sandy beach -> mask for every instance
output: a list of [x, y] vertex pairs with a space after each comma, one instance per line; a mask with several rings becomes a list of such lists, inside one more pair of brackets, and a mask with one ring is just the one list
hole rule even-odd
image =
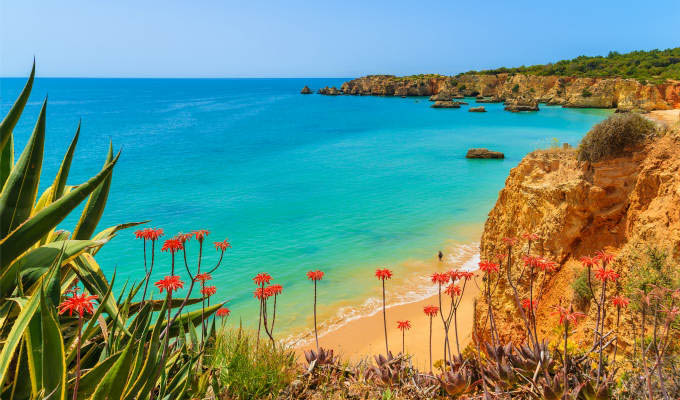
[[[364, 358], [385, 353], [383, 318], [382, 311], [373, 315], [356, 319], [333, 331], [319, 337], [320, 347], [333, 349], [345, 360], [358, 361]], [[397, 321], [407, 320], [411, 322], [412, 328], [405, 333], [405, 351], [413, 356], [413, 362], [421, 370], [429, 370], [429, 318], [423, 313], [423, 308], [428, 305], [438, 305], [438, 296], [432, 296], [420, 301], [396, 306], [387, 309], [387, 321], [388, 341], [390, 349], [395, 354], [401, 351], [402, 345], [402, 333], [396, 328]], [[478, 291], [473, 281], [469, 281], [458, 311], [459, 337], [461, 352], [470, 341], [472, 326], [472, 312], [473, 300]], [[443, 359], [444, 332], [441, 317], [437, 316], [432, 322], [432, 341], [433, 361]], [[296, 349], [301, 357], [303, 350], [315, 348], [313, 341], [301, 346]], [[455, 355], [455, 337], [452, 326], [449, 337]], [[448, 311], [447, 305], [444, 311]]]

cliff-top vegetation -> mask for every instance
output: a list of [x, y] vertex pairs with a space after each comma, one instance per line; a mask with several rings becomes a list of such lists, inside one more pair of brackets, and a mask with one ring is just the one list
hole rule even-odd
[[538, 65], [516, 67], [512, 68], [503, 67], [495, 69], [478, 71], [469, 71], [464, 74], [486, 74], [515, 73], [543, 76], [567, 76], [601, 78], [612, 77], [634, 78], [643, 83], [659, 83], [671, 79], [680, 80], [680, 47], [665, 50], [635, 51], [623, 54], [613, 51], [606, 56], [580, 56], [573, 59]]

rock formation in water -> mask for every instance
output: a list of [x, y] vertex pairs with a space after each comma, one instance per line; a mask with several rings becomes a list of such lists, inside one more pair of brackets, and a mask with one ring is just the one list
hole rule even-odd
[[311, 94], [313, 93], [311, 89], [306, 85], [305, 85], [301, 91], [301, 94]]
[[461, 104], [457, 102], [449, 101], [436, 101], [430, 106], [433, 108], [460, 108]]
[[366, 76], [343, 83], [341, 90], [346, 94], [361, 95], [403, 96], [431, 96], [443, 92], [451, 93], [455, 99], [463, 95], [491, 97], [500, 101], [523, 97], [529, 97], [542, 103], [572, 107], [617, 108], [625, 110], [636, 109], [650, 110], [680, 108], [680, 81], [670, 81], [660, 84], [642, 83], [634, 79], [612, 78], [585, 78], [512, 74], [483, 75], [479, 74], [465, 74], [453, 77], [438, 75], [421, 75], [409, 77], [398, 77], [390, 75], [376, 75]]
[[484, 106], [479, 106], [477, 107], [471, 107], [467, 110], [470, 112], [486, 112], [486, 110]]
[[466, 155], [466, 158], [479, 159], [503, 159], [505, 155], [501, 152], [489, 150], [485, 148], [473, 148], [469, 149]]
[[343, 94], [341, 90], [338, 90], [335, 86], [331, 87], [326, 86], [326, 87], [319, 89], [317, 93], [319, 94], [333, 96]]
[[520, 96], [506, 100], [504, 110], [514, 112], [529, 111], [538, 111], [539, 109], [538, 102], [539, 101], [529, 96]]
[[[628, 151], [626, 156], [601, 161], [591, 164], [577, 161], [577, 149], [555, 149], [536, 151], [528, 155], [511, 171], [485, 224], [480, 246], [480, 259], [495, 260], [497, 255], [509, 251], [502, 239], [506, 237], [520, 237], [524, 233], [536, 233], [540, 239], [532, 246], [532, 254], [542, 256], [558, 263], [557, 271], [546, 276], [537, 314], [539, 336], [554, 339], [555, 318], [550, 315], [556, 305], [578, 303], [571, 283], [584, 271], [578, 258], [593, 255], [598, 250], [604, 249], [617, 255], [643, 254], [649, 244], [669, 252], [668, 256], [676, 263], [680, 260], [680, 132], [666, 134], [655, 140]], [[499, 332], [504, 340], [519, 341], [524, 335], [524, 328], [510, 288], [502, 278], [493, 302]], [[592, 338], [596, 307], [592, 305], [581, 310], [587, 314], [573, 339], [585, 346]], [[512, 276], [515, 280], [523, 267], [522, 256], [528, 251], [525, 240], [521, 246], [515, 246], [511, 255], [513, 260]], [[621, 273], [623, 282], [630, 273], [631, 257], [618, 257], [612, 266]], [[608, 305], [606, 324], [611, 328], [617, 313]], [[620, 344], [620, 348], [631, 350], [630, 334], [624, 333]], [[486, 307], [482, 298], [478, 310], [478, 323], [486, 318]], [[636, 314], [626, 313], [620, 326], [627, 326]], [[536, 282], [543, 279], [543, 273], [539, 271]]]

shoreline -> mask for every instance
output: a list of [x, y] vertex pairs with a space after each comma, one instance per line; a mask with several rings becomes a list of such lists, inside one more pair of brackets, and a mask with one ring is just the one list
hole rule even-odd
[[[412, 363], [420, 368], [429, 370], [429, 318], [422, 312], [425, 305], [439, 305], [437, 287], [430, 282], [430, 275], [435, 272], [441, 272], [453, 269], [476, 270], [479, 259], [479, 242], [475, 242], [448, 244], [444, 249], [446, 255], [443, 263], [436, 260], [408, 260], [403, 263], [408, 266], [408, 271], [415, 276], [393, 286], [387, 281], [387, 330], [390, 349], [395, 355], [401, 351], [402, 343], [402, 336], [396, 325], [396, 321], [410, 320], [412, 327], [406, 334], [406, 352], [413, 356]], [[339, 307], [333, 317], [319, 320], [319, 346], [328, 349], [332, 349], [345, 361], [357, 362], [372, 356], [385, 353], [383, 320], [381, 303], [376, 305], [374, 297], [370, 296], [355, 307]], [[478, 292], [474, 282], [469, 281], [458, 310], [459, 343], [461, 352], [470, 341], [472, 324], [472, 307], [474, 298]], [[286, 341], [294, 351], [299, 361], [304, 361], [304, 350], [316, 349], [313, 329], [308, 328], [288, 337]], [[433, 318], [433, 363], [443, 358], [443, 344], [444, 334], [441, 316]], [[452, 326], [449, 338], [453, 350], [452, 354], [456, 354], [455, 337]], [[475, 235], [481, 231], [481, 223], [475, 230]], [[448, 304], [444, 304], [444, 310], [448, 313]]]

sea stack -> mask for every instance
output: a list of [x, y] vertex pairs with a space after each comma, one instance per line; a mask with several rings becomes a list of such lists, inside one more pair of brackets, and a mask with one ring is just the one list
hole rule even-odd
[[468, 111], [471, 112], [486, 112], [486, 110], [484, 106], [479, 106], [477, 107], [470, 107]]
[[301, 91], [300, 93], [303, 94], [311, 94], [313, 93], [311, 89], [306, 85], [305, 85]]
[[466, 155], [466, 158], [479, 159], [504, 159], [504, 155], [502, 152], [494, 151], [489, 150], [485, 148], [473, 148], [469, 149]]

